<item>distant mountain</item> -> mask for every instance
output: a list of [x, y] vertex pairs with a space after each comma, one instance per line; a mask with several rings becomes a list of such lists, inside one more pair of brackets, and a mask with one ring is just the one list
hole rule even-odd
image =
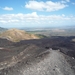
[[6, 31], [8, 29], [0, 27], [0, 32]]
[[10, 29], [4, 32], [0, 33], [0, 38], [2, 38], [10, 40], [14, 42], [17, 42], [22, 40], [35, 39], [39, 39], [39, 37], [33, 34], [30, 34], [26, 32], [23, 30], [14, 29]]

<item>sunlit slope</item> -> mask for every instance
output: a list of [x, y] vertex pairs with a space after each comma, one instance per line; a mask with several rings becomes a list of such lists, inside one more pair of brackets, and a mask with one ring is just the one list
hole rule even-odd
[[33, 34], [30, 34], [22, 30], [15, 29], [11, 29], [9, 30], [8, 30], [4, 32], [3, 31], [0, 35], [0, 38], [4, 38], [10, 40], [14, 42], [18, 42], [18, 41], [22, 40], [35, 39], [39, 39], [39, 37]]

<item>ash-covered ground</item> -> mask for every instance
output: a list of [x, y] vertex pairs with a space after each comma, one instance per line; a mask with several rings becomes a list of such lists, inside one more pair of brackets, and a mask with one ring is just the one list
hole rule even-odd
[[2, 39], [0, 39], [0, 75], [75, 75], [75, 42], [72, 41], [73, 38], [75, 38], [75, 37], [52, 37], [53, 38], [49, 38], [34, 40], [25, 40], [15, 43], [12, 42], [8, 40]]

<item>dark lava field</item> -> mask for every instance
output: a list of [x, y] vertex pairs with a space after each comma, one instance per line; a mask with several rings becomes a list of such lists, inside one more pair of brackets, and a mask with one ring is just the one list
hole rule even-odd
[[23, 40], [19, 42], [15, 43], [5, 39], [0, 39], [0, 75], [75, 75], [75, 42], [71, 40], [75, 37], [71, 36], [72, 37], [63, 37], [57, 36], [59, 37], [54, 37], [41, 39], [33, 40]]

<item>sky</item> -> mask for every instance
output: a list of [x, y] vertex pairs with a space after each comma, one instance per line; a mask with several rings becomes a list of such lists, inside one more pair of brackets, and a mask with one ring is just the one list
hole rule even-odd
[[10, 28], [31, 27], [50, 27], [65, 26], [74, 26], [75, 24], [75, 0], [0, 0], [0, 27]]

